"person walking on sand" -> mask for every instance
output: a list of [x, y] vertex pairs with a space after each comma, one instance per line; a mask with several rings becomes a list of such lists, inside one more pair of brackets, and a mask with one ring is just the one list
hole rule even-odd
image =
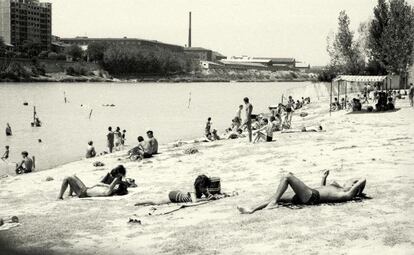
[[246, 114], [245, 119], [243, 125], [245, 125], [247, 129], [248, 132], [249, 142], [252, 142], [252, 117], [253, 105], [249, 102], [249, 98], [247, 97], [246, 96], [243, 100], [245, 104], [245, 108]]
[[6, 136], [12, 136], [12, 130], [8, 122], [6, 125], [6, 129], [5, 130]]
[[107, 146], [109, 150], [109, 153], [112, 153], [114, 146], [114, 134], [112, 130], [112, 126], [108, 127], [107, 142]]
[[[357, 197], [364, 197], [363, 191], [366, 184], [366, 179], [353, 179], [342, 186], [335, 182], [335, 181], [328, 185], [326, 185], [326, 180], [330, 170], [324, 172], [321, 183], [321, 187], [313, 189], [309, 187], [291, 173], [288, 174], [281, 178], [280, 183], [275, 194], [268, 200], [252, 208], [242, 207], [236, 207], [243, 214], [251, 214], [258, 210], [266, 208], [269, 209], [273, 209], [280, 202], [289, 202], [293, 204], [308, 205], [313, 205], [322, 203], [343, 202], [349, 201]], [[289, 194], [285, 193], [289, 186], [293, 189], [294, 194]]]
[[1, 156], [1, 161], [2, 159], [5, 163], [6, 161], [9, 157], [9, 147], [7, 144], [5, 147], [5, 151], [2, 157]]
[[410, 87], [408, 91], [408, 95], [410, 103], [410, 106], [413, 107], [414, 107], [414, 87], [413, 83], [410, 83]]
[[96, 156], [96, 152], [94, 147], [93, 145], [93, 141], [90, 141], [89, 140], [87, 149], [86, 154], [86, 158], [92, 158]]

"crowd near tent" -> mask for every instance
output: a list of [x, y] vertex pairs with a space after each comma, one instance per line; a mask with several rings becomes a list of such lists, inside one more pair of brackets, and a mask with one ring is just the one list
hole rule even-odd
[[376, 86], [380, 90], [386, 90], [391, 89], [392, 78], [388, 76], [372, 76], [350, 75], [341, 75], [332, 80], [331, 84], [330, 93], [330, 107], [331, 109], [333, 94], [333, 83], [336, 82], [337, 84], [337, 94], [338, 100], [340, 97], [340, 90], [344, 91], [345, 97], [347, 99], [348, 86], [353, 86], [358, 85], [362, 83], [365, 84], [369, 84], [372, 86]]

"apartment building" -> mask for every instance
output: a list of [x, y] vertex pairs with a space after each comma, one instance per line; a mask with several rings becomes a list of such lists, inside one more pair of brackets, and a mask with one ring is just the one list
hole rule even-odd
[[51, 46], [52, 30], [52, 3], [40, 2], [37, 0], [0, 0], [0, 35], [6, 44], [12, 45], [16, 50], [20, 50], [25, 43], [30, 42], [39, 44], [41, 50], [50, 50]]

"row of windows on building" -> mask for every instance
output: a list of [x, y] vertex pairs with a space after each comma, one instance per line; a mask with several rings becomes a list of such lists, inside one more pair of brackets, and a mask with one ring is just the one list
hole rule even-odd
[[14, 3], [12, 1], [11, 6], [11, 8], [24, 9], [30, 9], [38, 11], [41, 10], [48, 11], [52, 8], [50, 7], [46, 7], [36, 6], [24, 4]]

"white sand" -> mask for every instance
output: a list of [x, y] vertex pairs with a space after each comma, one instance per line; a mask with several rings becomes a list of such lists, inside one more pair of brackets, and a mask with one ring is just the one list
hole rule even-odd
[[[15, 177], [0, 179], [0, 194], [1, 216], [16, 215], [21, 219], [21, 226], [0, 233], [0, 238], [7, 240], [10, 245], [25, 250], [50, 250], [67, 254], [335, 254], [412, 254], [414, 246], [414, 173], [414, 109], [408, 107], [408, 100], [400, 100], [397, 106], [403, 108], [398, 112], [364, 114], [326, 113], [327, 104], [313, 103], [305, 111], [311, 113], [306, 118], [294, 117], [294, 127], [322, 124], [327, 132], [313, 133], [275, 134], [276, 142], [255, 144], [248, 144], [246, 139], [216, 142], [196, 145], [200, 152], [193, 155], [184, 155], [183, 150], [193, 145], [186, 145], [176, 148], [165, 146], [161, 148], [161, 154], [145, 162], [118, 161], [119, 153], [99, 158], [106, 166], [97, 169], [91, 165], [96, 159], [71, 163], [51, 170]], [[341, 183], [353, 177], [367, 177], [366, 193], [374, 199], [335, 205], [311, 206], [296, 210], [283, 207], [272, 210], [264, 210], [251, 215], [241, 215], [236, 209], [236, 205], [253, 205], [270, 196], [275, 190], [282, 174], [291, 171], [310, 186], [318, 186], [323, 169], [331, 169], [328, 181], [334, 179]], [[221, 177], [223, 191], [238, 191], [239, 195], [192, 208], [188, 208], [163, 216], [148, 216], [149, 207], [133, 207], [134, 203], [145, 200], [165, 198], [170, 190], [190, 190], [196, 175], [203, 174]], [[108, 171], [121, 162], [126, 166], [128, 176], [135, 179], [139, 186], [128, 195], [115, 200], [84, 200], [73, 198], [55, 201], [64, 176], [76, 174], [88, 185], [93, 184]], [[142, 220], [142, 225], [126, 223], [130, 216]], [[53, 181], [45, 182], [47, 176], [54, 177]]]

